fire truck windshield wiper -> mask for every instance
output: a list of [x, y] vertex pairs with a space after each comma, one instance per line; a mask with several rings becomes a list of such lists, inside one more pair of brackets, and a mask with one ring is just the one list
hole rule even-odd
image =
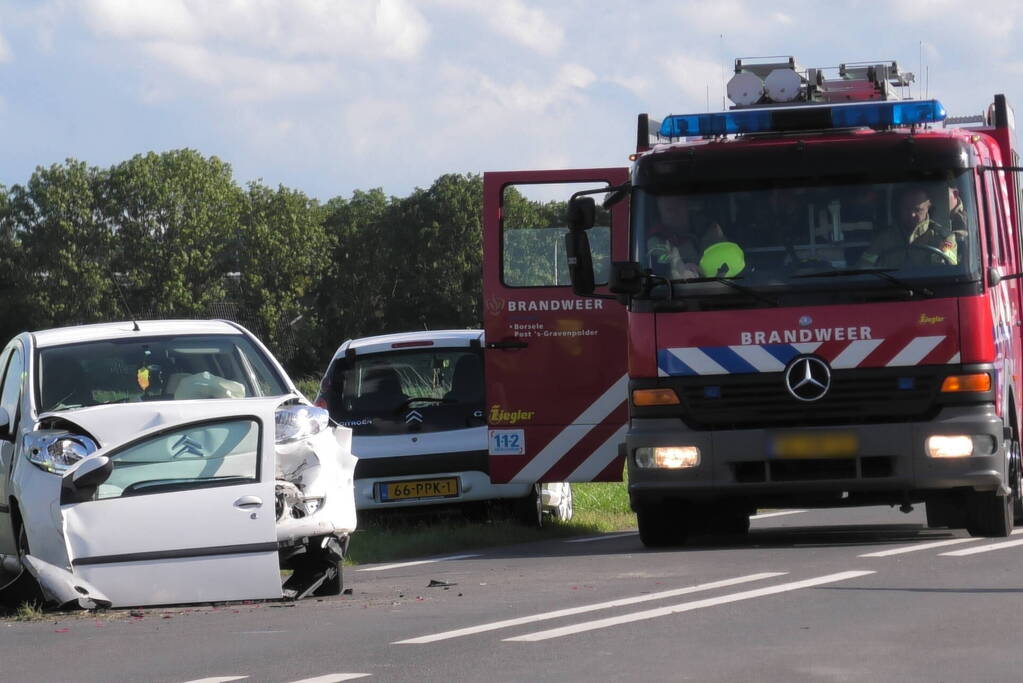
[[897, 269], [893, 268], [848, 268], [813, 272], [809, 273], [801, 273], [790, 276], [791, 279], [820, 278], [867, 274], [874, 275], [906, 290], [910, 293], [927, 297], [934, 297], [934, 292], [930, 288], [920, 286], [916, 287], [890, 274]]
[[708, 282], [718, 282], [743, 293], [755, 299], [774, 307], [780, 306], [778, 301], [773, 298], [760, 293], [749, 287], [738, 283], [733, 279], [718, 276], [716, 277], [705, 277], [682, 279], [674, 279], [670, 280], [673, 289], [675, 284], [690, 284]]

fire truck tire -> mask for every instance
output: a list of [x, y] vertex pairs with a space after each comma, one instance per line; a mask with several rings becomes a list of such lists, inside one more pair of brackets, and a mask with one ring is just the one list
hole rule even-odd
[[1021, 462], [1020, 442], [1015, 439], [1009, 443], [1010, 463], [1009, 469], [1010, 477], [1010, 484], [1012, 491], [1012, 511], [1014, 524], [1023, 524], [1023, 462]]
[[512, 506], [513, 515], [521, 524], [532, 527], [542, 528], [543, 524], [543, 510], [541, 488], [540, 484], [536, 482], [531, 489], [529, 494], [517, 500], [514, 500]]
[[651, 548], [681, 545], [687, 540], [688, 530], [684, 515], [680, 506], [662, 504], [641, 506], [636, 509], [637, 521], [640, 539], [644, 546]]
[[993, 492], [972, 492], [967, 501], [967, 531], [971, 536], [980, 537], [1008, 537], [1013, 529], [1013, 503], [1012, 496], [1000, 496]]

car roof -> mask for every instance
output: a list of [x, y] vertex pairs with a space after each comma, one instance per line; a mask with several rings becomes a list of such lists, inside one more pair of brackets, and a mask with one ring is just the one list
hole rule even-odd
[[85, 342], [119, 339], [142, 338], [156, 336], [169, 336], [183, 334], [215, 335], [220, 334], [239, 334], [243, 332], [232, 323], [222, 320], [156, 320], [154, 321], [138, 321], [138, 332], [134, 328], [136, 324], [130, 321], [71, 326], [37, 331], [32, 334], [36, 346], [40, 348]]
[[482, 344], [484, 334], [482, 330], [475, 329], [465, 330], [435, 330], [406, 332], [352, 339], [343, 343], [335, 353], [335, 357], [344, 355], [351, 349], [358, 355], [396, 350], [400, 350], [406, 345], [413, 348], [420, 345], [438, 347], [469, 347], [474, 341]]

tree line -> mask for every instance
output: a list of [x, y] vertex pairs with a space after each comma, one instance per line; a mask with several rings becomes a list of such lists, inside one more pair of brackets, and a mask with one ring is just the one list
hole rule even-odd
[[[226, 162], [187, 149], [139, 155], [106, 169], [75, 160], [36, 169], [26, 183], [0, 188], [0, 339], [6, 340], [20, 331], [111, 320], [220, 317], [236, 320], [254, 331], [296, 375], [318, 371], [341, 342], [349, 338], [407, 330], [475, 327], [482, 324], [482, 178], [478, 175], [447, 174], [405, 197], [388, 196], [379, 187], [320, 202], [295, 189], [254, 181], [240, 187]], [[530, 202], [514, 192], [504, 198], [518, 225], [551, 226], [563, 223], [563, 202]]]

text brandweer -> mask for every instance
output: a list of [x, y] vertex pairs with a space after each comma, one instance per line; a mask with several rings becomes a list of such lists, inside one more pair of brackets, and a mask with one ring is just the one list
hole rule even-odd
[[796, 329], [761, 331], [748, 331], [740, 332], [740, 345], [809, 342], [847, 341], [866, 340], [872, 339], [872, 328], [868, 326], [850, 327], [843, 327], [808, 329]]
[[560, 300], [544, 300], [536, 301], [514, 300], [508, 301], [508, 312], [527, 311], [558, 311], [603, 309], [603, 301], [598, 299], [564, 299]]

